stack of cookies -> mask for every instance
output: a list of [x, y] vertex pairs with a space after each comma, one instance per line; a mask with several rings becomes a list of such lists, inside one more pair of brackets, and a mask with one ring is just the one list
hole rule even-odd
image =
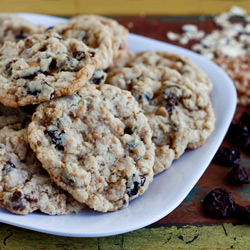
[[194, 149], [202, 145], [213, 131], [215, 119], [209, 95], [213, 85], [204, 72], [190, 60], [179, 55], [175, 55], [164, 52], [149, 51], [138, 53], [128, 52], [128, 31], [114, 20], [94, 15], [83, 15], [74, 17], [67, 22], [46, 29], [41, 26], [37, 26], [13, 14], [0, 14], [0, 105], [0, 205], [15, 214], [26, 214], [37, 210], [50, 215], [78, 212], [85, 206], [100, 212], [114, 211], [127, 207], [130, 201], [146, 191], [154, 176], [169, 168], [174, 160], [178, 158], [188, 149]]

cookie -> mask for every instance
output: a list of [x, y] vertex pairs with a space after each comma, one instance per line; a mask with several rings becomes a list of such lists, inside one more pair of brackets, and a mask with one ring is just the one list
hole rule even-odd
[[32, 212], [38, 210], [46, 214], [53, 215], [66, 214], [80, 211], [85, 206], [74, 200], [72, 196], [57, 186], [41, 166], [34, 153], [30, 148], [27, 139], [27, 129], [14, 130], [8, 127], [5, 127], [0, 130], [0, 205], [13, 213], [20, 214], [27, 214]]
[[206, 73], [202, 70], [194, 63], [188, 58], [178, 55], [165, 52], [153, 51], [146, 51], [144, 52], [134, 53], [130, 53], [119, 63], [119, 67], [129, 67], [134, 66], [138, 64], [164, 67], [168, 67], [177, 70], [181, 75], [187, 77], [197, 85], [195, 86], [201, 89], [201, 91], [205, 91], [208, 93], [210, 93], [212, 89], [212, 83]]
[[123, 58], [124, 58], [128, 51], [128, 29], [127, 29], [123, 26], [119, 24], [116, 20], [109, 18], [97, 15], [78, 15], [80, 16], [76, 16], [70, 19], [70, 22], [84, 22], [84, 19], [87, 18], [91, 18], [95, 19], [99, 21], [103, 24], [108, 26], [112, 29], [114, 36], [114, 38], [118, 45], [118, 53], [115, 59], [116, 63]]
[[51, 30], [61, 35], [63, 39], [75, 39], [86, 44], [90, 48], [91, 48], [94, 54], [95, 58], [98, 63], [97, 65], [98, 69], [105, 69], [112, 65], [114, 58], [116, 58], [118, 52], [119, 44], [117, 40], [114, 37], [112, 29], [108, 26], [104, 24], [96, 18], [87, 15], [83, 15], [75, 20], [71, 20], [68, 22], [55, 25]]
[[14, 107], [35, 104], [50, 100], [56, 97], [66, 95], [71, 95], [79, 90], [93, 74], [98, 67], [98, 59], [100, 56], [97, 49], [90, 48], [81, 41], [73, 38], [64, 39], [57, 33], [48, 30], [47, 32], [30, 36], [27, 38], [16, 43], [6, 42], [0, 50], [0, 101], [6, 106]]
[[231, 57], [229, 57], [222, 54], [217, 54], [214, 60], [215, 64], [216, 63], [223, 68], [233, 81], [238, 93], [238, 104], [243, 105], [241, 106], [246, 106], [250, 105], [250, 55], [250, 51], [249, 54], [244, 55], [236, 57], [237, 58]]
[[6, 41], [17, 42], [26, 38], [31, 35], [44, 32], [45, 28], [45, 27], [36, 25], [22, 18], [15, 14], [7, 13], [1, 13], [0, 16], [0, 48]]
[[28, 128], [28, 138], [31, 146], [43, 166], [58, 185], [72, 194], [74, 198], [80, 202], [85, 203], [91, 208], [100, 212], [114, 211], [128, 206], [129, 201], [144, 193], [153, 179], [154, 145], [151, 139], [152, 133], [147, 120], [133, 96], [129, 92], [110, 85], [100, 85], [88, 84], [77, 93], [71, 96], [60, 98], [39, 105]]
[[173, 160], [181, 156], [187, 148], [192, 149], [196, 148], [202, 145], [213, 131], [215, 119], [209, 96], [206, 92], [201, 92], [190, 79], [182, 76], [175, 70], [165, 67], [146, 66], [140, 64], [130, 68], [123, 68], [109, 73], [106, 82], [107, 83], [130, 91], [139, 103], [144, 113], [147, 117], [150, 125], [153, 131], [153, 141], [156, 147], [156, 157], [154, 167], [154, 173], [157, 174], [170, 167]]

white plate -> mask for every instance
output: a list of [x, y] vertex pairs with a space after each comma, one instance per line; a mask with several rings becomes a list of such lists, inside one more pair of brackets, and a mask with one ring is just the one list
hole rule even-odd
[[[172, 167], [168, 170], [158, 175], [144, 195], [131, 202], [128, 208], [119, 211], [102, 214], [91, 211], [87, 209], [78, 214], [59, 216], [51, 216], [35, 213], [25, 216], [16, 215], [11, 213], [0, 207], [0, 222], [9, 224], [24, 228], [56, 235], [79, 237], [92, 237], [113, 235], [127, 232], [141, 228], [155, 222], [168, 214], [176, 208], [184, 199], [188, 194], [204, 172], [221, 143], [229, 126], [234, 114], [236, 106], [236, 92], [232, 82], [228, 76], [217, 66], [212, 62], [195, 53], [179, 47], [133, 34], [129, 34], [129, 45], [131, 51], [154, 50], [161, 50], [184, 55], [189, 57], [201, 67], [209, 76], [214, 84], [214, 88], [211, 94], [211, 98], [216, 118], [215, 130], [203, 146], [195, 150], [187, 152], [180, 158], [174, 162]], [[51, 26], [59, 22], [65, 21], [65, 19], [56, 17], [33, 14], [20, 14], [25, 18], [37, 24], [42, 24], [47, 26]]]

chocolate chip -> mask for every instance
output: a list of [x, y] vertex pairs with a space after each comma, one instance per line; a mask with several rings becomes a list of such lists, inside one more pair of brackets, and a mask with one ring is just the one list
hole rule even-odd
[[217, 217], [231, 217], [233, 216], [235, 211], [234, 200], [232, 194], [225, 189], [223, 188], [218, 188], [209, 192], [204, 199], [203, 203], [203, 207], [204, 211], [210, 215]]
[[221, 146], [218, 150], [214, 157], [212, 161], [217, 164], [224, 166], [231, 166], [238, 163], [241, 159], [241, 152], [232, 148], [225, 147]]
[[62, 151], [63, 149], [64, 151], [63, 141], [62, 135], [66, 133], [65, 132], [63, 129], [62, 131], [58, 130], [48, 131], [50, 130], [45, 130], [44, 134], [49, 136], [53, 144], [56, 145], [55, 148]]
[[227, 175], [229, 180], [232, 184], [240, 185], [243, 184], [248, 184], [249, 182], [249, 175], [247, 170], [242, 166], [238, 164], [236, 164]]
[[73, 52], [72, 53], [72, 57], [76, 58], [78, 60], [82, 60], [85, 56], [85, 52], [83, 51], [75, 51]]

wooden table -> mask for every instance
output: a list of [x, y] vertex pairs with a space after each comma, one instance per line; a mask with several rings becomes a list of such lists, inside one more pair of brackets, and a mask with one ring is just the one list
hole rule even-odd
[[[239, 187], [228, 184], [226, 175], [230, 168], [223, 167], [215, 164], [210, 165], [200, 180], [180, 206], [167, 216], [157, 222], [142, 229], [116, 236], [97, 238], [75, 238], [55, 236], [26, 230], [3, 224], [0, 224], [0, 250], [43, 249], [82, 249], [86, 250], [99, 249], [111, 250], [155, 249], [216, 249], [250, 249], [250, 225], [240, 224], [238, 220], [230, 219], [223, 219], [219, 220], [208, 217], [202, 210], [201, 203], [206, 193], [210, 190], [219, 187], [224, 187], [233, 192], [236, 200], [242, 204], [246, 205], [250, 203], [250, 185], [245, 185]], [[199, 17], [179, 18], [155, 17], [115, 17], [121, 23], [130, 28], [131, 32], [164, 41], [168, 41], [166, 37], [167, 30], [176, 31], [180, 31], [182, 25], [187, 22], [196, 24], [201, 28], [208, 31], [214, 28], [211, 18], [206, 18], [204, 22], [199, 23]], [[250, 156], [243, 154], [242, 164], [246, 167], [250, 169]], [[243, 112], [249, 108], [237, 106], [236, 119]], [[223, 145], [232, 146], [225, 139]]]

